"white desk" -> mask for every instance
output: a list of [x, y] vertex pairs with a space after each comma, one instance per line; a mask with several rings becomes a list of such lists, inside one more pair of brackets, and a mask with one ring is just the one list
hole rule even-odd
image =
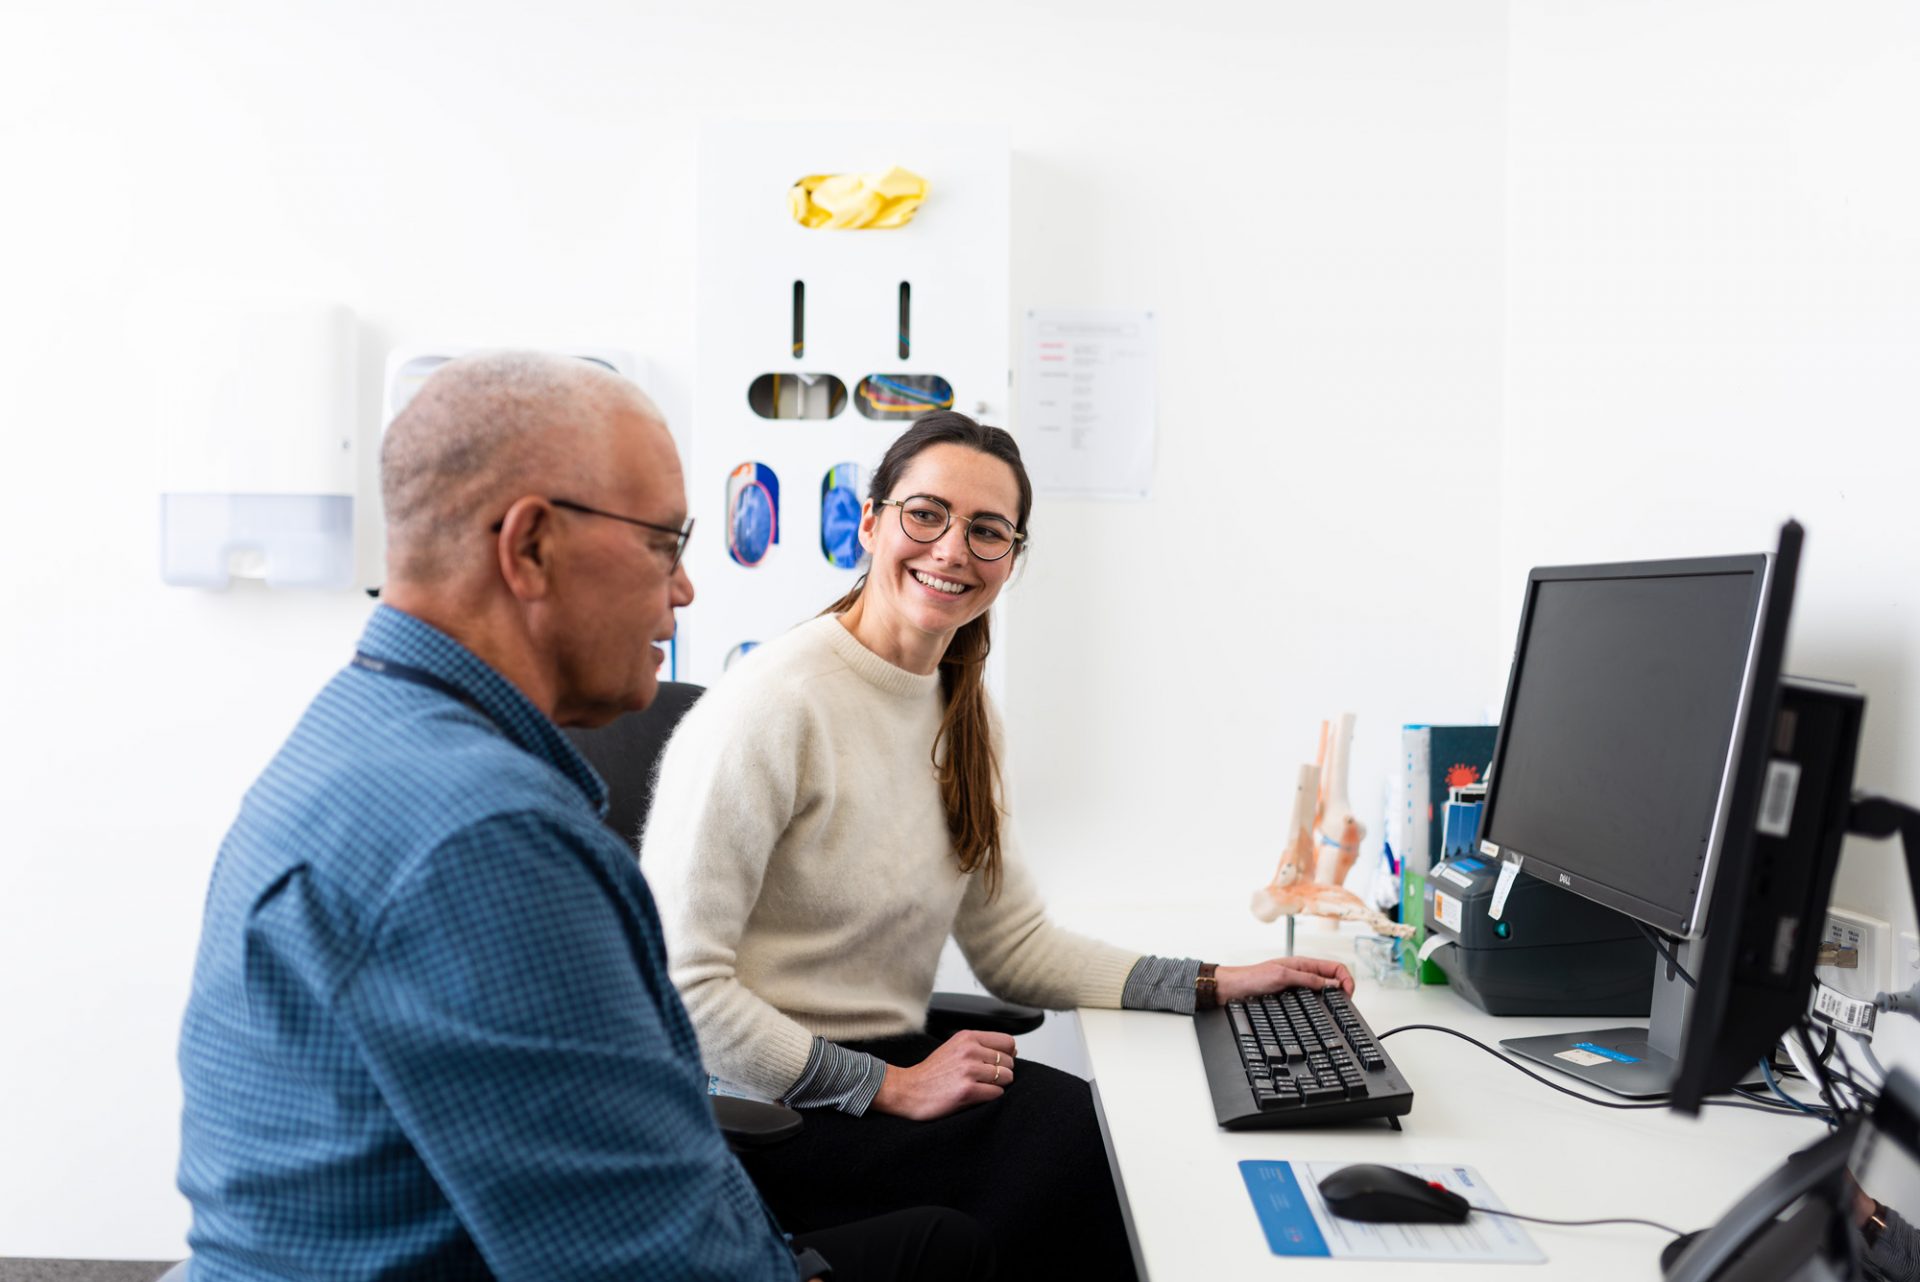
[[[1415, 1030], [1387, 1039], [1386, 1050], [1414, 1087], [1414, 1107], [1398, 1133], [1380, 1122], [1337, 1128], [1228, 1133], [1218, 1129], [1190, 1021], [1155, 1013], [1081, 1010], [1079, 1019], [1112, 1162], [1145, 1280], [1152, 1282], [1316, 1276], [1339, 1282], [1389, 1275], [1482, 1281], [1503, 1266], [1408, 1264], [1287, 1258], [1271, 1255], [1236, 1163], [1243, 1160], [1458, 1163], [1476, 1168], [1512, 1211], [1554, 1218], [1644, 1217], [1685, 1230], [1704, 1228], [1785, 1155], [1825, 1135], [1818, 1122], [1718, 1107], [1690, 1120], [1660, 1110], [1608, 1111], [1555, 1094], [1454, 1037]], [[1376, 1033], [1407, 1023], [1441, 1023], [1492, 1044], [1505, 1037], [1605, 1025], [1619, 1020], [1489, 1017], [1447, 989], [1388, 990], [1360, 981], [1355, 1005]], [[1549, 1258], [1545, 1277], [1622, 1279], [1658, 1277], [1658, 1252], [1670, 1237], [1640, 1225], [1569, 1229], [1527, 1223], [1526, 1230]], [[1276, 954], [1284, 935], [1271, 926], [1259, 937], [1234, 929], [1233, 947], [1202, 949], [1180, 930], [1188, 954], [1241, 963]], [[1169, 933], [1167, 918], [1125, 920], [1100, 918], [1098, 934], [1150, 946]], [[1303, 922], [1298, 951], [1352, 962], [1347, 937]], [[1518, 1275], [1543, 1276], [1523, 1266], [1504, 1266]]]

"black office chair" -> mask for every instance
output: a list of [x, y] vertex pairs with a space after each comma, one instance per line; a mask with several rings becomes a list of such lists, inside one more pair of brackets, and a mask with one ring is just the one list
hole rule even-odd
[[[659, 757], [680, 720], [705, 689], [689, 683], [664, 682], [650, 707], [595, 729], [569, 728], [564, 732], [610, 787], [610, 805], [604, 821], [625, 843], [635, 844], [653, 800]], [[941, 1039], [968, 1028], [1018, 1035], [1036, 1030], [1044, 1020], [1044, 1012], [981, 995], [937, 992], [931, 997], [926, 1032]], [[751, 1147], [779, 1141], [799, 1128], [799, 1115], [784, 1107], [714, 1095], [715, 1114], [735, 1147]]]

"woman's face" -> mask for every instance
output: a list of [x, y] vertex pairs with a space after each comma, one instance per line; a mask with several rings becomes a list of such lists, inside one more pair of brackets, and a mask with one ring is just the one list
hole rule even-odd
[[940, 638], [942, 646], [961, 626], [985, 613], [1012, 572], [1019, 554], [1013, 551], [997, 560], [983, 560], [969, 548], [967, 518], [999, 517], [1012, 526], [1019, 518], [1019, 487], [1011, 466], [999, 459], [961, 444], [943, 443], [926, 448], [913, 457], [886, 498], [895, 501], [921, 496], [939, 499], [954, 516], [949, 527], [932, 542], [921, 543], [908, 536], [902, 525], [903, 508], [869, 503], [864, 508], [859, 538], [872, 559], [864, 596], [867, 611], [880, 614], [873, 621], [892, 631], [906, 630]]

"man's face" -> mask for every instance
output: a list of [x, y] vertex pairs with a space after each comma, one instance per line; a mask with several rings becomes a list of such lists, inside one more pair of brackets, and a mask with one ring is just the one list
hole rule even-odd
[[[554, 718], [559, 724], [593, 726], [649, 705], [657, 692], [665, 645], [675, 634], [675, 610], [694, 599], [684, 562], [669, 572], [676, 536], [588, 513], [555, 509], [556, 538], [561, 540], [548, 638], [557, 678]], [[613, 412], [604, 472], [593, 485], [594, 493], [562, 495], [574, 502], [667, 527], [680, 527], [687, 519], [687, 502], [677, 453], [663, 424], [624, 408]]]

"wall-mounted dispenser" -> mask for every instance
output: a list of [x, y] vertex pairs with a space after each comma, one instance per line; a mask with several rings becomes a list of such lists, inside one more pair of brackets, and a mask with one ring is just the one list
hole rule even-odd
[[[698, 230], [696, 356], [686, 489], [700, 532], [685, 553], [697, 598], [681, 615], [682, 679], [705, 684], [717, 679], [743, 639], [772, 639], [846, 594], [865, 562], [857, 531], [871, 470], [912, 419], [951, 406], [997, 426], [1007, 425], [1011, 157], [1006, 126], [883, 121], [832, 125], [709, 122], [701, 129], [695, 221]], [[785, 208], [778, 197], [800, 175], [839, 175], [799, 182]], [[990, 681], [1006, 649], [1004, 631], [989, 660]]]
[[[461, 356], [500, 349], [506, 345], [444, 345], [400, 348], [390, 351], [385, 362], [382, 423], [382, 433], [431, 374], [441, 366]], [[585, 346], [567, 347], [545, 347], [525, 345], [535, 350], [543, 350], [591, 362], [623, 376], [646, 390], [645, 370], [636, 355], [621, 349]]]
[[234, 577], [258, 579], [273, 587], [349, 588], [354, 583], [354, 507], [356, 464], [357, 327], [353, 313], [341, 305], [309, 305], [183, 310], [173, 318], [163, 342], [168, 354], [154, 393], [160, 429], [160, 572], [169, 585], [225, 589]]

